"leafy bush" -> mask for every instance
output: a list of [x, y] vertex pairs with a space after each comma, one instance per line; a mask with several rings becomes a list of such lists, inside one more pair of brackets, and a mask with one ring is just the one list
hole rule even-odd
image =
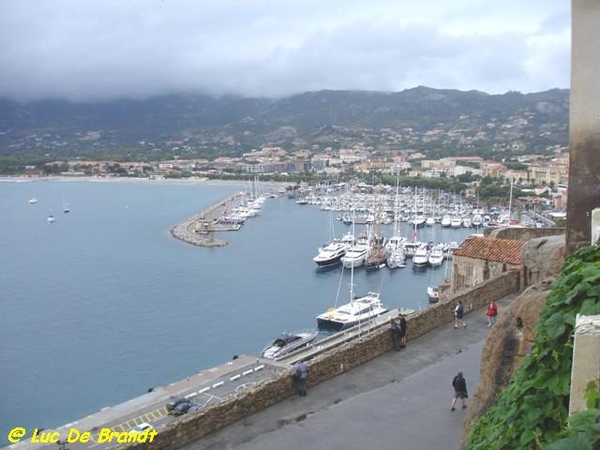
[[[536, 327], [535, 342], [531, 352], [513, 376], [509, 385], [500, 395], [496, 404], [472, 428], [468, 450], [547, 449], [592, 449], [600, 440], [600, 430], [596, 422], [599, 415], [597, 408], [571, 417], [571, 428], [567, 425], [573, 346], [573, 336], [576, 314], [589, 315], [600, 314], [600, 246], [588, 246], [577, 251], [566, 260], [548, 298]], [[553, 448], [547, 446], [554, 442]]]

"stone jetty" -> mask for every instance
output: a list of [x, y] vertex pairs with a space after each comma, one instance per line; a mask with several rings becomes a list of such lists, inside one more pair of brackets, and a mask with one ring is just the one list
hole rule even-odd
[[239, 225], [235, 226], [218, 223], [218, 219], [227, 211], [231, 209], [238, 204], [245, 193], [241, 192], [232, 195], [202, 211], [201, 211], [186, 219], [171, 229], [171, 235], [177, 239], [193, 245], [204, 247], [221, 247], [227, 245], [227, 241], [214, 238], [214, 233], [224, 231], [233, 231], [239, 229]]

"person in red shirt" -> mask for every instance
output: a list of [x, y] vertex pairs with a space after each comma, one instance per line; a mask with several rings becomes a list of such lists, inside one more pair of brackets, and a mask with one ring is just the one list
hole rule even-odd
[[488, 327], [490, 327], [495, 323], [497, 314], [497, 306], [494, 300], [492, 300], [489, 305], [486, 314], [488, 318]]

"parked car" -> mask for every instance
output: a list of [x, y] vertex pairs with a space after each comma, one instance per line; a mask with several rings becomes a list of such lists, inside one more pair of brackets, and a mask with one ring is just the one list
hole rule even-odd
[[189, 402], [189, 400], [185, 398], [181, 397], [174, 397], [167, 403], [166, 407], [167, 411], [171, 411], [175, 409], [178, 405], [184, 403]]
[[190, 401], [186, 400], [186, 401], [178, 403], [169, 413], [173, 415], [181, 415], [187, 413], [195, 404]]
[[152, 430], [155, 428], [150, 424], [145, 422], [138, 425], [131, 430], [130, 433], [142, 433], [146, 431]]

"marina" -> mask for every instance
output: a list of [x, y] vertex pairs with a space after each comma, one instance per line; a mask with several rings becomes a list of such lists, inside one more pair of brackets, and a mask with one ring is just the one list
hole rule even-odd
[[[349, 291], [350, 272], [338, 266], [318, 268], [313, 259], [319, 246], [328, 239], [333, 213], [313, 204], [300, 205], [283, 195], [266, 200], [259, 216], [245, 222], [239, 232], [225, 233], [229, 246], [203, 249], [172, 238], [171, 227], [247, 188], [242, 184], [208, 184], [141, 182], [41, 181], [26, 183], [1, 183], [0, 210], [5, 220], [1, 244], [12, 262], [0, 276], [5, 292], [0, 332], [1, 364], [9, 369], [0, 374], [3, 384], [11, 387], [3, 405], [11, 421], [27, 427], [59, 425], [137, 396], [153, 386], [161, 386], [226, 362], [237, 354], [258, 355], [267, 343], [282, 332], [316, 328], [316, 316], [336, 304], [337, 291]], [[354, 283], [356, 293], [379, 292], [386, 307], [418, 310], [429, 306], [426, 290], [428, 283], [440, 283], [444, 277], [444, 267], [415, 271], [407, 260], [406, 269], [356, 270]], [[49, 226], [46, 222], [48, 208], [46, 191], [54, 198], [69, 198], [70, 212]], [[459, 242], [473, 231], [465, 229], [443, 229], [437, 223], [436, 234], [442, 242]], [[335, 236], [342, 236], [351, 228], [334, 217]], [[400, 234], [410, 237], [411, 227], [405, 222], [399, 224]], [[29, 207], [28, 198], [38, 197], [38, 207]], [[392, 231], [392, 224], [382, 225], [384, 233]], [[422, 240], [431, 233], [424, 226]], [[347, 294], [340, 297], [339, 304], [347, 302]], [[329, 336], [321, 333], [317, 340]]]

